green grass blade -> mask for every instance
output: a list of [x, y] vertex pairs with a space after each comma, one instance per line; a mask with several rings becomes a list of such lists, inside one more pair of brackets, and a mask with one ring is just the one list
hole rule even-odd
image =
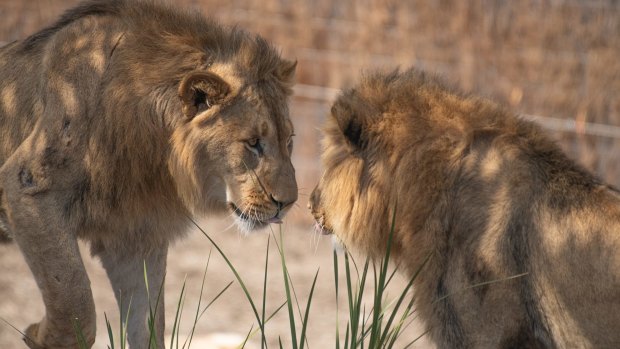
[[390, 258], [392, 241], [395, 228], [396, 214], [396, 205], [392, 215], [392, 221], [387, 243], [385, 255], [383, 259], [378, 282], [375, 289], [373, 321], [371, 325], [372, 328], [370, 336], [369, 345], [372, 348], [379, 348], [381, 344], [380, 341], [381, 321], [383, 293], [384, 293]]
[[[365, 315], [366, 310], [362, 306], [363, 297], [366, 286], [366, 282], [370, 263], [370, 260], [367, 258], [365, 262], [364, 267], [361, 274], [361, 279], [358, 280], [358, 288], [355, 295], [354, 309], [355, 317], [356, 317], [355, 324], [355, 328], [351, 332], [351, 337], [354, 341], [353, 343], [356, 348], [360, 344], [363, 348], [364, 342], [364, 336], [365, 328], [366, 324]], [[362, 320], [362, 325], [360, 329], [359, 325], [359, 318], [363, 319]], [[357, 277], [360, 277], [359, 273]], [[362, 315], [360, 318], [360, 314]]]
[[201, 320], [200, 319], [203, 315], [210, 307], [218, 299], [227, 291], [234, 282], [232, 281], [231, 281], [207, 304], [200, 314], [199, 318], [197, 319]]
[[155, 316], [157, 315], [159, 304], [163, 291], [165, 282], [165, 273], [161, 284], [159, 288], [158, 293], [156, 300], [155, 308], [154, 310], [150, 302], [151, 300], [149, 291], [146, 261], [144, 261], [144, 276], [147, 293], [147, 299], [149, 303], [149, 316], [148, 320], [149, 332], [149, 340], [147, 348], [152, 349], [156, 349], [157, 343], [156, 344], [157, 332], [155, 326]]
[[[210, 260], [212, 253], [212, 248], [210, 248], [208, 256], [207, 261], [203, 275], [199, 297], [194, 320], [191, 331], [190, 330], [190, 335], [188, 339], [186, 339], [187, 344], [187, 348], [189, 348], [193, 339], [193, 334], [194, 336], [196, 326], [200, 318], [202, 313], [200, 312], [203, 294], [204, 294], [204, 287], [207, 273], [210, 262]], [[182, 347], [185, 348], [185, 341]]]
[[108, 337], [110, 341], [110, 345], [108, 345], [108, 349], [115, 349], [114, 338], [113, 333], [110, 322], [109, 321], [107, 317], [107, 315], [104, 311], [104, 315], [107, 331], [108, 333]]
[[[266, 303], [267, 283], [268, 271], [269, 251], [271, 235], [268, 235], [267, 239], [267, 243], [264, 274], [263, 286], [262, 309], [261, 317], [263, 324], [265, 320]], [[261, 334], [262, 338], [261, 339], [261, 349], [265, 349], [266, 345], [266, 340], [264, 331]]]
[[335, 285], [336, 307], [336, 338], [335, 349], [340, 349], [340, 342], [339, 319], [339, 272], [337, 252], [334, 249], [333, 254], [333, 259], [334, 277]]
[[[367, 322], [366, 317], [366, 307], [364, 306], [362, 313], [362, 333], [364, 333], [364, 330], [366, 327]], [[360, 343], [360, 349], [363, 349], [364, 347], [365, 342], [363, 336], [358, 340], [358, 343]]]
[[[410, 279], [408, 283], [401, 293], [392, 311], [392, 313], [388, 320], [386, 324], [382, 336], [381, 334], [380, 342], [385, 343], [387, 339], [388, 332], [391, 328], [393, 322], [396, 317], [398, 309], [399, 309], [405, 298], [408, 295], [409, 291], [413, 286], [415, 280], [430, 258], [429, 254], [422, 263], [417, 269], [413, 276]], [[409, 303], [408, 308], [412, 307], [412, 303]]]
[[[357, 322], [359, 319], [359, 314], [354, 306], [358, 302], [354, 299], [351, 280], [351, 275], [349, 257], [348, 252], [345, 256], [345, 275], [347, 290], [349, 309], [349, 322], [347, 328], [347, 332], [345, 337], [347, 340], [344, 342], [348, 345], [344, 348], [348, 348], [355, 349], [355, 340], [357, 328]], [[349, 328], [353, 332], [350, 347], [348, 339]]]
[[[388, 344], [385, 347], [389, 349], [393, 348], [397, 339], [401, 334], [413, 321], [406, 323], [408, 319], [414, 314], [413, 307], [413, 296], [412, 299], [404, 310], [402, 315], [400, 319], [393, 329], [391, 329], [387, 337], [383, 342]], [[387, 328], [392, 325], [386, 325], [386, 329]]]
[[403, 349], [407, 349], [408, 348], [412, 345], [429, 332], [429, 330], [425, 331], [420, 335], [406, 345]]
[[287, 301], [285, 301], [267, 318], [265, 323], [267, 323], [282, 309], [287, 305]]
[[240, 347], [241, 347], [241, 349], [245, 348], [246, 344], [247, 346], [247, 341], [249, 340], [250, 336], [253, 331], [253, 327], [255, 327], [252, 325]]
[[[287, 302], [285, 301], [267, 318], [263, 324], [267, 324], [277, 313], [287, 305]], [[258, 328], [251, 333], [250, 338], [259, 330]]]
[[7, 325], [20, 334], [22, 337], [27, 338], [31, 340], [25, 333], [20, 330], [10, 323], [5, 319], [1, 317], [0, 316], [0, 320], [4, 322]]
[[[131, 296], [129, 302], [125, 319], [120, 319], [120, 325], [119, 323], [120, 331], [120, 345], [121, 349], [126, 349], [127, 343], [127, 326], [132, 303], [133, 296]], [[123, 302], [122, 293], [120, 293], [119, 296], [119, 310], [122, 317], [122, 306]]]
[[467, 290], [496, 283], [513, 280], [514, 279], [518, 278], [523, 277], [529, 274], [530, 273], [526, 272], [524, 273], [518, 274], [504, 278], [493, 280], [483, 282], [468, 286], [451, 293], [443, 296], [432, 302], [432, 304], [436, 303], [445, 299], [463, 292]]
[[[292, 291], [293, 299], [295, 300], [295, 304], [298, 315], [300, 319], [304, 319], [303, 318], [302, 312], [298, 296], [297, 295], [296, 289], [293, 282], [292, 283], [292, 278], [289, 271], [288, 272], [288, 268], [286, 268], [286, 272], [289, 280], [289, 284]], [[274, 240], [278, 248], [278, 250], [280, 246], [274, 236]], [[280, 239], [282, 242], [282, 230], [280, 226]], [[306, 339], [306, 345], [308, 345], [307, 338]], [[272, 228], [272, 234], [275, 234]]]
[[[288, 270], [288, 268], [286, 268], [286, 274], [288, 275], [289, 283], [293, 296], [292, 300], [293, 298], [295, 301], [295, 306], [297, 309], [297, 313], [299, 316], [299, 320], [303, 319], [302, 310], [301, 312], [301, 307], [299, 304], [299, 297], [297, 297], [297, 291], [295, 288], [295, 284], [292, 282], [293, 278], [292, 279], [291, 274]], [[280, 245], [279, 245], [277, 240], [274, 240], [279, 250]], [[308, 345], [308, 340], [306, 337], [306, 345]], [[282, 234], [280, 234], [280, 240], [282, 240]], [[273, 229], [272, 232], [273, 234]]]
[[260, 315], [248, 290], [239, 273], [238, 272], [216, 242], [194, 221], [194, 219], [188, 216], [188, 218], [205, 237], [209, 240], [224, 259], [227, 264], [235, 276], [241, 287], [246, 297], [249, 302], [259, 326], [260, 330], [264, 332], [264, 327], [261, 321]]
[[89, 349], [89, 347], [85, 339], [82, 328], [80, 323], [79, 318], [72, 318], [72, 323], [74, 331], [76, 336], [78, 347], [81, 349]]
[[[184, 279], [184, 281], [182, 285], [182, 289], [177, 303], [177, 307], [173, 326], [171, 336], [170, 349], [174, 349], [174, 345], [175, 333], [178, 338], [178, 333], [177, 331], [180, 325], [179, 323], [182, 306], [186, 284], [186, 279]], [[177, 349], [178, 349], [178, 340], [177, 342]]]
[[397, 265], [391, 273], [386, 282], [386, 285], [385, 285], [387, 288], [394, 277], [397, 273], [400, 267], [400, 265]]
[[304, 348], [304, 343], [306, 339], [306, 332], [308, 321], [311, 304], [315, 287], [319, 272], [319, 270], [317, 270], [311, 288], [306, 307], [306, 309], [302, 324], [302, 330], [300, 340], [299, 348], [302, 349]]
[[286, 295], [288, 312], [289, 316], [289, 323], [293, 349], [298, 349], [297, 342], [296, 326], [290, 287], [290, 282], [288, 276], [288, 270], [287, 270], [284, 252], [284, 242], [282, 239], [282, 235], [280, 230], [280, 237], [281, 241], [278, 247], [283, 275]]

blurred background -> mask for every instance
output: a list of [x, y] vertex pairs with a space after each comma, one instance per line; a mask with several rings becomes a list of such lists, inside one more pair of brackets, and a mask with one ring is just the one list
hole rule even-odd
[[[296, 130], [295, 164], [300, 188], [299, 207], [291, 215], [285, 227], [291, 274], [299, 286], [300, 298], [304, 300], [317, 267], [321, 266], [316, 302], [310, 317], [310, 348], [333, 347], [335, 332], [335, 309], [330, 241], [312, 233], [310, 216], [305, 208], [307, 198], [321, 171], [318, 159], [320, 135], [318, 129], [339, 89], [353, 85], [365, 69], [386, 69], [416, 67], [437, 73], [466, 90], [489, 97], [540, 123], [571, 157], [610, 183], [620, 186], [620, 2], [616, 0], [425, 0], [312, 0], [176, 0], [177, 4], [211, 16], [224, 24], [236, 25], [263, 35], [281, 49], [284, 56], [298, 60], [297, 82], [291, 108]], [[43, 315], [40, 296], [15, 246], [0, 246], [0, 316], [21, 329]], [[64, 10], [78, 2], [74, 0], [0, 0], [0, 42], [19, 40], [52, 23]], [[167, 283], [169, 324], [185, 274], [189, 282], [187, 308], [194, 309], [210, 245], [204, 237], [194, 233], [171, 251]], [[227, 220], [205, 220], [203, 225], [224, 248], [249, 282], [251, 291], [260, 297], [267, 233], [241, 238]], [[253, 315], [239, 288], [235, 283], [199, 324], [199, 332], [205, 336], [216, 333], [245, 334], [252, 324]], [[97, 261], [87, 260], [101, 319], [103, 311], [113, 317], [115, 308], [111, 292]], [[225, 265], [214, 254], [207, 278], [207, 292], [215, 294], [233, 278]], [[11, 327], [0, 325], [0, 348], [19, 347], [19, 336]], [[274, 308], [282, 297], [281, 274], [276, 263], [270, 271], [274, 281], [270, 296]], [[287, 318], [279, 315], [270, 325], [273, 340], [286, 335]], [[420, 327], [412, 326], [413, 338], [422, 333]], [[431, 347], [423, 338], [416, 347]], [[101, 339], [97, 346], [104, 348]], [[100, 325], [99, 334], [105, 329]]]

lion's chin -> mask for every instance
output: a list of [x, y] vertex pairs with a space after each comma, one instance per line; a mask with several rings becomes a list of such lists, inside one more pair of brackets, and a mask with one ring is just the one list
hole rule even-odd
[[319, 222], [317, 221], [315, 221], [314, 227], [314, 231], [319, 234], [322, 235], [333, 235], [333, 230], [332, 230], [329, 228], [328, 228]]
[[243, 233], [248, 234], [266, 228], [270, 224], [282, 224], [282, 220], [277, 217], [273, 217], [266, 220], [260, 220], [252, 217], [244, 213], [233, 203], [229, 202], [228, 204], [228, 208], [232, 215], [237, 226]]
[[314, 231], [319, 234], [322, 235], [333, 235], [333, 230], [330, 226], [326, 221], [325, 216], [321, 213], [313, 213], [315, 221], [314, 227]]

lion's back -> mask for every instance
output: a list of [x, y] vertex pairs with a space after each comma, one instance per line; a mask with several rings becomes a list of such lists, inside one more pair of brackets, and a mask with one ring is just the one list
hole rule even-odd
[[35, 119], [33, 109], [35, 105], [33, 90], [34, 74], [29, 74], [40, 62], [37, 56], [24, 56], [19, 53], [20, 42], [14, 42], [0, 49], [0, 167], [32, 129]]

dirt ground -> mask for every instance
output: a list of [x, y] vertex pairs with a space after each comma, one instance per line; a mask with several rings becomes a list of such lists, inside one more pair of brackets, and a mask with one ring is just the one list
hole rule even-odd
[[[283, 227], [287, 263], [303, 312], [315, 272], [320, 271], [311, 307], [308, 334], [310, 348], [330, 348], [334, 346], [336, 323], [336, 309], [331, 238], [316, 235], [309, 226], [297, 224]], [[206, 279], [206, 289], [202, 299], [203, 305], [207, 303], [235, 277], [206, 237], [194, 230], [188, 237], [174, 246], [170, 251], [166, 285], [166, 308], [168, 333], [174, 318], [178, 299], [184, 280], [186, 284], [187, 297], [183, 309], [181, 336], [182, 342], [190, 332], [200, 293], [202, 275], [206, 267], [209, 253], [212, 253]], [[0, 316], [19, 329], [24, 329], [29, 323], [39, 320], [43, 314], [43, 306], [37, 287], [17, 247], [13, 244], [0, 246], [0, 264], [3, 270], [0, 274]], [[228, 348], [217, 346], [214, 341], [233, 343], [240, 340], [252, 328], [256, 328], [253, 312], [239, 285], [236, 281], [207, 311], [198, 323], [192, 348]], [[221, 247], [238, 270], [259, 307], [261, 299], [268, 231], [243, 237], [227, 220], [210, 220], [199, 223]], [[109, 343], [105, 329], [104, 313], [112, 320], [114, 330], [118, 328], [118, 311], [110, 285], [99, 262], [89, 256], [87, 246], [82, 244], [82, 250], [91, 281], [98, 314], [98, 334], [95, 348], [106, 348]], [[286, 299], [280, 261], [272, 238], [268, 271], [267, 314], [277, 308]], [[270, 347], [277, 348], [277, 339], [281, 336], [285, 347], [290, 347], [289, 322], [286, 311], [282, 310], [265, 328]], [[0, 329], [0, 348], [25, 348], [18, 333], [6, 324], [1, 324]], [[403, 339], [412, 339], [422, 334], [421, 326], [415, 325], [408, 329]], [[340, 319], [344, 320], [346, 314], [345, 299], [340, 295]], [[413, 348], [430, 348], [423, 337]], [[249, 348], [259, 347], [257, 335], [251, 341]], [[402, 279], [391, 289], [397, 291], [403, 284]], [[341, 271], [340, 286], [345, 286]]]

